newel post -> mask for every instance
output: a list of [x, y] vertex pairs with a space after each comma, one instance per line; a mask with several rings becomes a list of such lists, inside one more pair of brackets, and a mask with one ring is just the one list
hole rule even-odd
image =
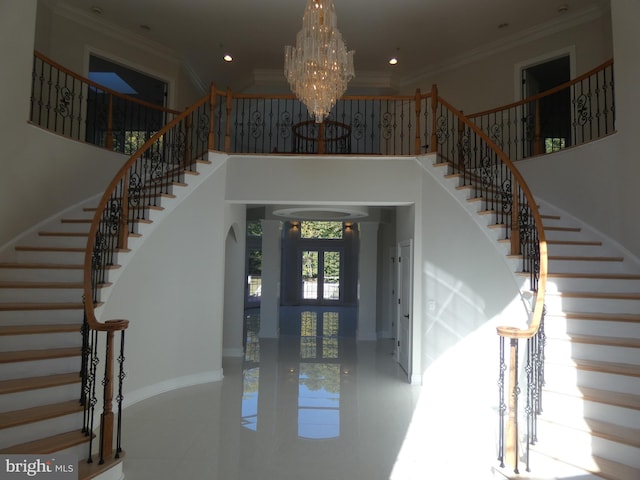
[[432, 127], [431, 138], [430, 153], [437, 153], [438, 146], [437, 127], [437, 120], [438, 98], [438, 94], [437, 85], [433, 83], [431, 91], [431, 99], [432, 121]]
[[226, 122], [225, 145], [225, 152], [229, 153], [231, 150], [231, 123], [230, 118], [231, 120], [232, 102], [232, 93], [230, 88], [228, 87], [226, 97]]
[[113, 350], [114, 330], [106, 330], [107, 337], [105, 350], [105, 365], [103, 399], [103, 412], [101, 416], [99, 463], [104, 463], [105, 456], [109, 458], [113, 455], [114, 414], [113, 411]]
[[109, 93], [109, 99], [107, 119], [107, 129], [105, 143], [105, 147], [110, 150], [113, 150], [113, 95]]
[[128, 249], [128, 243], [129, 233], [128, 229], [129, 209], [129, 187], [128, 174], [122, 180], [122, 189], [121, 212], [119, 220], [118, 239], [118, 247], [122, 249]]
[[325, 142], [325, 124], [326, 123], [322, 122], [318, 125], [318, 154], [322, 155], [325, 154], [326, 149]]
[[210, 113], [210, 117], [208, 137], [208, 150], [214, 150], [215, 146], [215, 138], [214, 134], [215, 128], [214, 124], [215, 118], [216, 95], [216, 91], [215, 87], [213, 83], [211, 83], [210, 88], [209, 99]]
[[520, 242], [519, 215], [520, 210], [519, 186], [516, 184], [512, 190], [512, 201], [510, 242], [511, 244], [511, 255], [519, 255], [521, 246]]
[[415, 97], [415, 108], [416, 122], [415, 149], [415, 155], [421, 155], [421, 131], [420, 126], [421, 104], [421, 93], [419, 88], [417, 87]]
[[534, 149], [534, 155], [538, 155], [542, 153], [543, 150], [542, 147], [541, 124], [540, 123], [541, 118], [540, 111], [540, 101], [539, 99], [535, 101], [535, 118]]

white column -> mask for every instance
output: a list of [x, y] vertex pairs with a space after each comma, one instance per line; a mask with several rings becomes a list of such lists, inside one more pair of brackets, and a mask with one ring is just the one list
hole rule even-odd
[[358, 283], [358, 317], [357, 340], [377, 340], [376, 327], [376, 314], [377, 310], [376, 303], [377, 271], [377, 240], [378, 222], [359, 222], [359, 242]]
[[259, 334], [260, 338], [278, 338], [279, 334], [280, 277], [281, 263], [281, 222], [278, 220], [262, 220], [262, 279], [261, 296], [260, 319], [260, 330]]

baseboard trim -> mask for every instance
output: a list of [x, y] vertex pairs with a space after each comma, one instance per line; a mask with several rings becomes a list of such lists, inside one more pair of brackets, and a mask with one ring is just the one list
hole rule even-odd
[[223, 369], [188, 375], [167, 380], [151, 385], [143, 387], [128, 393], [125, 392], [125, 397], [123, 401], [123, 407], [125, 408], [150, 398], [170, 391], [202, 384], [220, 381], [223, 379]]

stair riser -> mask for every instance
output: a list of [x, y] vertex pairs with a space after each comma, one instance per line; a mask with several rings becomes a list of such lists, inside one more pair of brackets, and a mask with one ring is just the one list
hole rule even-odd
[[[85, 234], [89, 232], [90, 228], [90, 223], [68, 222], [55, 222], [46, 226], [46, 231], [53, 232], [62, 232], [81, 233]], [[41, 229], [45, 231], [45, 228]]]
[[34, 303], [47, 303], [82, 302], [83, 290], [80, 288], [53, 288], [49, 289], [45, 288], [29, 288], [25, 289], [19, 288], [0, 288], [0, 303], [21, 303], [25, 302]]
[[28, 281], [51, 282], [81, 282], [83, 279], [83, 269], [46, 269], [24, 268], [0, 268], [0, 281]]
[[548, 336], [561, 336], [568, 333], [585, 335], [600, 336], [605, 336], [640, 339], [640, 323], [590, 320], [572, 319], [567, 319], [559, 317], [554, 317], [550, 315], [546, 317], [545, 326], [545, 331]]
[[71, 252], [49, 251], [17, 251], [15, 256], [16, 262], [39, 263], [54, 263], [75, 264], [84, 265], [84, 260], [85, 252]]
[[26, 425], [0, 430], [0, 448], [4, 448], [13, 445], [24, 443], [38, 438], [42, 438], [64, 432], [83, 428], [82, 427], [83, 416], [81, 412], [46, 420]]
[[595, 272], [609, 274], [616, 274], [625, 273], [625, 269], [624, 262], [614, 261], [596, 261], [574, 260], [567, 260], [549, 259], [548, 266], [548, 270], [551, 274], [555, 272], [562, 273], [584, 273], [589, 274]]
[[604, 292], [635, 293], [640, 292], [640, 279], [627, 280], [621, 279], [602, 279], [580, 278], [572, 278], [549, 276], [547, 288], [549, 292], [555, 291]]
[[546, 296], [546, 303], [547, 309], [551, 314], [576, 311], [583, 312], [622, 314], [637, 314], [640, 310], [640, 299], [634, 300], [607, 299], [593, 298], [578, 298], [566, 296], [559, 296], [551, 294]]
[[624, 426], [630, 428], [640, 428], [640, 417], [637, 410], [586, 400], [581, 398], [567, 395], [558, 394], [551, 391], [543, 391], [542, 398], [543, 411], [541, 415], [542, 419], [573, 425], [584, 423], [584, 418], [588, 418], [605, 422]]
[[571, 359], [602, 360], [609, 362], [640, 365], [640, 349], [636, 348], [625, 348], [614, 346], [610, 346], [587, 344], [572, 342], [568, 340], [558, 340], [547, 338], [547, 342], [545, 350], [545, 355], [546, 359], [552, 362], [571, 361]]
[[41, 334], [17, 335], [0, 337], [0, 341], [3, 345], [2, 351], [16, 351], [55, 348], [81, 347], [82, 343], [81, 332], [81, 325], [79, 324], [76, 332], [53, 333]]
[[634, 394], [640, 393], [640, 377], [635, 377], [624, 375], [595, 371], [591, 371], [570, 366], [561, 365], [547, 362], [545, 366], [545, 377], [546, 387], [551, 390], [565, 391], [570, 386], [587, 387], [595, 389]]
[[45, 235], [39, 235], [31, 242], [29, 242], [29, 245], [40, 246], [61, 247], [86, 248], [87, 240], [87, 236], [67, 236]]
[[18, 324], [43, 324], [66, 323], [81, 323], [83, 320], [83, 309], [72, 310], [44, 310], [22, 311], [0, 311], [0, 325], [4, 326]]
[[[570, 458], [575, 454], [570, 452], [581, 452], [582, 455], [594, 455], [640, 469], [640, 448], [631, 447], [627, 445], [607, 440], [590, 435], [590, 433], [574, 430], [560, 426], [541, 422], [539, 425], [539, 432], [538, 439], [545, 450], [552, 446], [547, 444], [547, 441], [557, 447], [555, 450], [561, 459], [566, 455]], [[566, 445], [571, 445], [572, 449], [565, 449]]]
[[569, 244], [556, 244], [552, 243], [548, 245], [548, 254], [552, 256], [589, 256], [596, 257], [619, 256], [619, 252], [613, 249], [601, 245]]
[[10, 411], [28, 408], [66, 401], [75, 399], [79, 399], [81, 391], [81, 384], [78, 383], [42, 389], [32, 390], [1, 395], [1, 411]]
[[81, 366], [81, 359], [79, 356], [73, 357], [58, 358], [25, 362], [8, 363], [0, 364], [0, 378], [5, 379], [15, 379], [33, 376], [42, 376], [56, 374], [75, 372], [80, 372]]

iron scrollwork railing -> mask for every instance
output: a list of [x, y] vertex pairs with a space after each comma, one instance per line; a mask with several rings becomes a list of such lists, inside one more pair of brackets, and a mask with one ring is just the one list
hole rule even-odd
[[[183, 183], [185, 172], [194, 170], [196, 161], [204, 157], [213, 144], [211, 112], [214, 106], [208, 101], [216, 97], [208, 95], [164, 126], [140, 147], [123, 166], [106, 189], [99, 203], [91, 225], [85, 258], [84, 278], [85, 319], [83, 329], [82, 384], [81, 401], [85, 408], [84, 429], [92, 444], [97, 406], [102, 403], [100, 419], [98, 456], [100, 464], [110, 458], [119, 456], [121, 451], [123, 384], [126, 374], [124, 344], [128, 320], [109, 320], [102, 323], [97, 320], [95, 308], [100, 304], [100, 289], [106, 281], [109, 269], [117, 265], [117, 254], [128, 250], [128, 235], [135, 234], [139, 223], [149, 221], [149, 212], [160, 207], [162, 197], [171, 196], [174, 185]], [[101, 360], [103, 361], [102, 398], [98, 386]], [[120, 332], [120, 342], [114, 340], [116, 332]], [[90, 443], [88, 461], [92, 462]], [[117, 409], [113, 411], [114, 393]], [[118, 366], [115, 373], [114, 359]]]
[[61, 135], [129, 155], [133, 154], [156, 132], [175, 117], [179, 112], [146, 102], [117, 92], [72, 72], [38, 52], [35, 52], [32, 74], [32, 87], [30, 121], [38, 125]]
[[[515, 472], [519, 473], [521, 429], [520, 415], [524, 415], [526, 422], [524, 437], [526, 443], [525, 462], [528, 472], [530, 446], [537, 441], [537, 417], [541, 410], [541, 393], [544, 382], [544, 299], [546, 288], [547, 264], [547, 248], [541, 219], [536, 203], [523, 178], [508, 157], [488, 135], [439, 97], [433, 104], [434, 135], [439, 161], [447, 163], [450, 175], [459, 175], [461, 186], [470, 190], [470, 197], [481, 204], [481, 210], [493, 213], [496, 226], [502, 229], [501, 238], [509, 242], [510, 254], [521, 258], [521, 271], [528, 273], [528, 284], [521, 289], [532, 292], [534, 298], [526, 328], [498, 327], [497, 331], [500, 341], [498, 388], [499, 438], [498, 457], [501, 467], [505, 467], [505, 461], [514, 467]], [[523, 411], [519, 400], [521, 392], [520, 381], [521, 369], [526, 377], [526, 398]], [[520, 362], [520, 340], [527, 340], [523, 367]], [[509, 356], [505, 352], [505, 341], [509, 342]]]
[[[426, 132], [431, 128], [428, 124], [429, 110], [427, 106], [429, 94], [421, 95], [418, 90], [416, 96], [345, 96], [337, 101], [326, 122], [327, 127], [343, 125], [350, 130], [348, 137], [339, 132], [340, 142], [330, 142], [325, 135], [324, 149], [312, 149], [310, 144], [301, 143], [294, 131], [297, 125], [309, 125], [314, 123], [305, 106], [292, 95], [279, 95], [268, 97], [257, 95], [235, 94], [229, 90], [225, 92], [215, 90], [219, 98], [214, 114], [216, 128], [214, 132], [215, 142], [219, 149], [228, 153], [276, 154], [299, 153], [345, 153], [365, 155], [410, 155], [428, 152], [429, 136]], [[314, 134], [302, 134], [311, 138]]]
[[542, 93], [508, 105], [468, 116], [482, 131], [514, 161], [537, 155], [555, 152], [572, 146], [579, 145], [601, 138], [615, 132], [615, 114], [613, 61], [609, 60], [598, 67], [570, 81]]

